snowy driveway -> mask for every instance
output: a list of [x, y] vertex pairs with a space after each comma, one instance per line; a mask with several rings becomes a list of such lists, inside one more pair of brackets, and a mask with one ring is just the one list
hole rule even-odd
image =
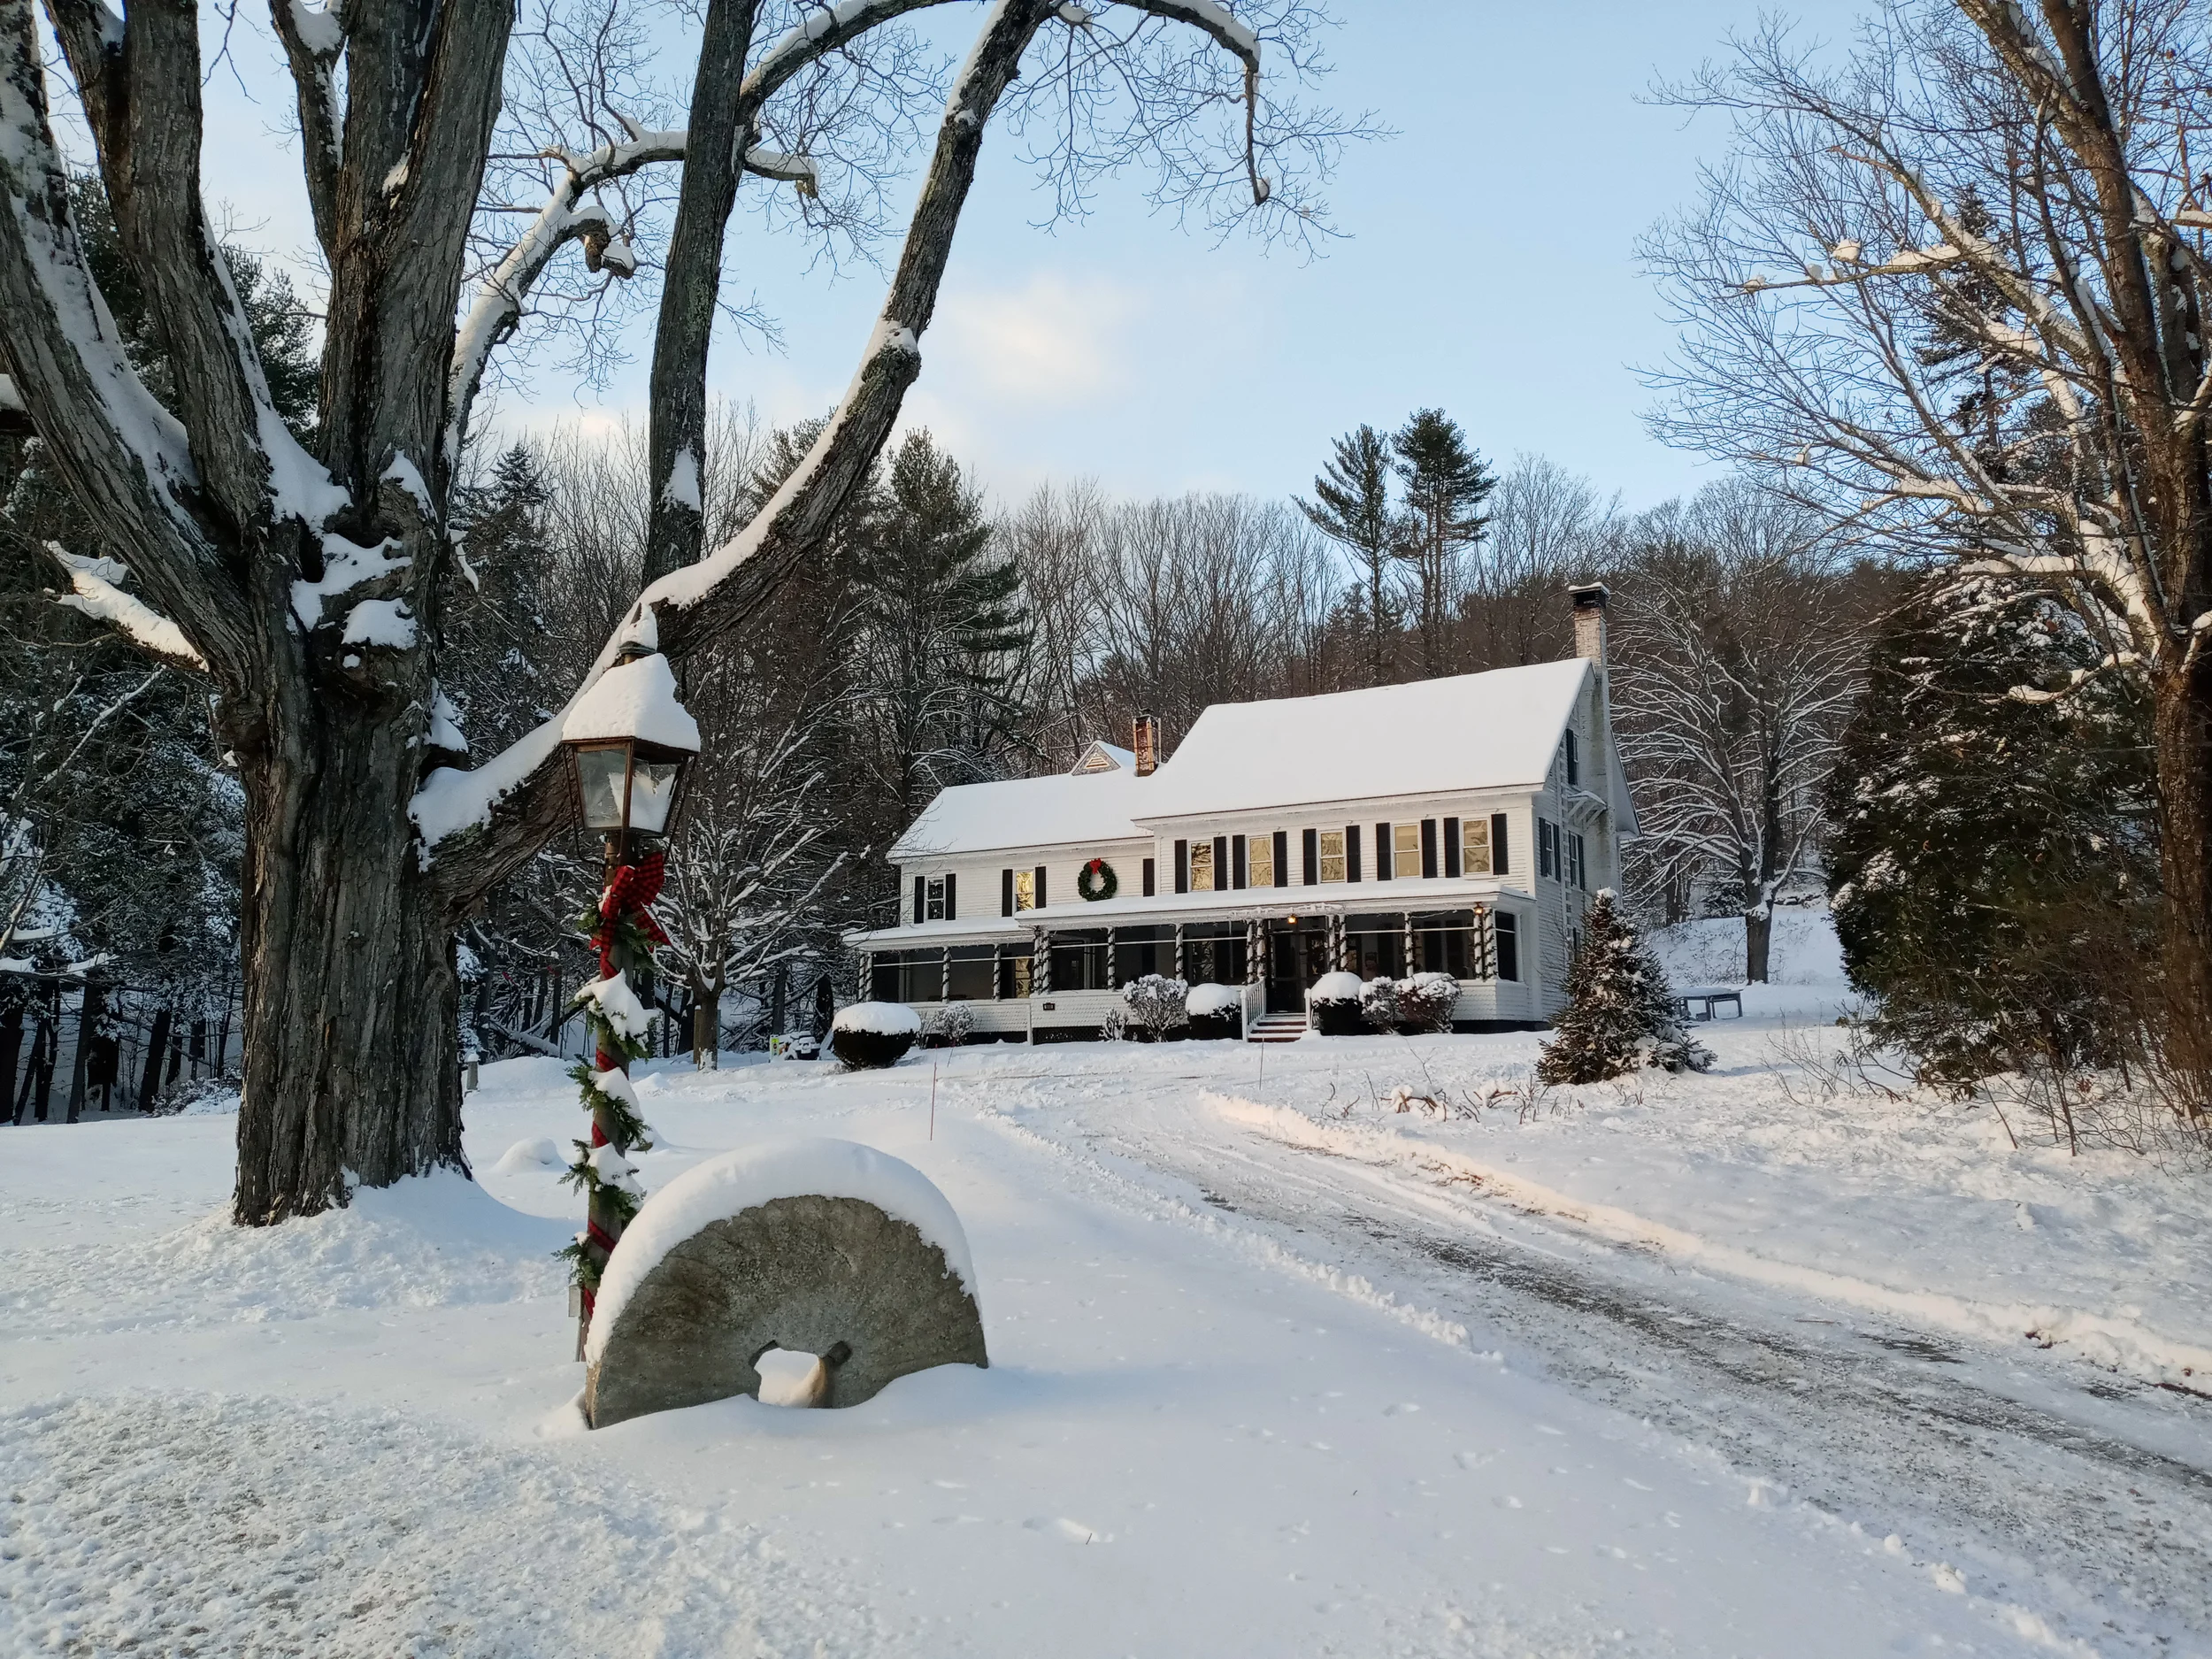
[[[1925, 1322], [1734, 1273], [1498, 1195], [1468, 1169], [1517, 1157], [1559, 1191], [1571, 1157], [1662, 1199], [1634, 1118], [1667, 1102], [1553, 1102], [1549, 1118], [1431, 1125], [1417, 1157], [1385, 1143], [1414, 1119], [1342, 1108], [1432, 1071], [1509, 1075], [1525, 1039], [1450, 1039], [1425, 1049], [1312, 1042], [1265, 1056], [1235, 1045], [964, 1051], [932, 1074], [926, 1056], [874, 1077], [795, 1064], [649, 1079], [641, 1093], [669, 1146], [641, 1160], [649, 1188], [710, 1152], [769, 1133], [826, 1133], [879, 1145], [928, 1172], [959, 1209], [975, 1253], [994, 1367], [911, 1377], [851, 1412], [795, 1413], [735, 1401], [582, 1434], [565, 1404], [577, 1386], [554, 1248], [573, 1224], [571, 1195], [512, 1147], [576, 1128], [572, 1088], [549, 1063], [493, 1067], [469, 1114], [481, 1190], [451, 1179], [365, 1197], [349, 1213], [253, 1235], [197, 1220], [226, 1194], [230, 1123], [211, 1118], [12, 1132], [1, 1209], [20, 1248], [0, 1361], [0, 1651], [373, 1654], [1741, 1655], [2208, 1653], [2212, 1403], [2155, 1383], [2203, 1340], [2163, 1256], [2004, 1280], [2091, 1313], [2124, 1292], [2137, 1371], [2111, 1370], [2078, 1344], [2001, 1340], [1955, 1310], [1999, 1305], [1970, 1273]], [[2184, 1256], [2212, 1240], [2190, 1191], [2098, 1176], [2116, 1234], [2143, 1205]], [[1951, 1174], [1888, 1183], [1865, 1229], [1940, 1212]], [[1843, 1277], [1913, 1294], [1923, 1227]], [[1749, 1155], [1731, 1167], [1737, 1199], [1804, 1193]], [[1727, 1238], [1793, 1268], [1753, 1217]], [[1720, 1106], [1651, 1128], [1720, 1136]], [[1727, 1141], [1757, 1142], [1756, 1108]], [[1688, 1212], [1720, 1217], [1690, 1181]]]

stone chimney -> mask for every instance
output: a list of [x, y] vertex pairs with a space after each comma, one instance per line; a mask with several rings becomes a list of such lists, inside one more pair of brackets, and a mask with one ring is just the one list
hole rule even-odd
[[1158, 720], [1156, 715], [1142, 712], [1134, 718], [1133, 746], [1135, 759], [1135, 772], [1138, 777], [1148, 776], [1156, 771], [1158, 764]]
[[1602, 669], [1607, 665], [1607, 618], [1609, 591], [1601, 582], [1570, 587], [1568, 590], [1572, 605], [1575, 635], [1575, 655], [1591, 661]]

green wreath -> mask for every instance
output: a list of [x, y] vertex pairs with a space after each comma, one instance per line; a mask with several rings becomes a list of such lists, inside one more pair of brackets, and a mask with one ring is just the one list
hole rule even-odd
[[1079, 873], [1076, 885], [1079, 896], [1087, 901], [1094, 902], [1112, 899], [1118, 891], [1118, 879], [1114, 868], [1101, 858], [1094, 858], [1086, 864]]

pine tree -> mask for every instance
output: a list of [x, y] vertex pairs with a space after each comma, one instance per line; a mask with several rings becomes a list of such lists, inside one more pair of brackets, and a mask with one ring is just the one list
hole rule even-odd
[[1300, 511], [1322, 534], [1346, 548], [1357, 564], [1366, 592], [1347, 596], [1358, 605], [1367, 648], [1367, 685], [1382, 685], [1386, 677], [1386, 641], [1396, 626], [1388, 576], [1394, 552], [1395, 521], [1389, 497], [1392, 457], [1389, 439], [1365, 423], [1333, 442], [1333, 456], [1314, 480], [1315, 501], [1296, 500]]
[[[2139, 686], [2116, 674], [2088, 674], [2105, 655], [2068, 608], [2021, 580], [1945, 574], [1924, 580], [1882, 629], [1828, 789], [1830, 894], [1848, 974], [1876, 1006], [1875, 1033], [1913, 1055], [1923, 1081], [1958, 1089], [1997, 1071], [2109, 1063], [2142, 1006], [2147, 964], [2155, 963], [2157, 868], [2149, 708]], [[2072, 687], [2057, 702], [2023, 701], [2010, 691]]]
[[1425, 677], [1446, 673], [1447, 627], [1459, 585], [1459, 553], [1479, 541], [1489, 519], [1481, 509], [1497, 480], [1466, 442], [1460, 427], [1439, 409], [1420, 409], [1391, 440], [1397, 472], [1404, 486], [1404, 511], [1397, 552], [1416, 575]]
[[1610, 890], [1601, 890], [1585, 918], [1583, 940], [1571, 964], [1567, 989], [1570, 1002], [1540, 1061], [1536, 1076], [1546, 1084], [1591, 1084], [1618, 1077], [1647, 1063], [1672, 1071], [1708, 1070], [1715, 1056], [1685, 1031], [1666, 976], [1632, 922], [1619, 910]]

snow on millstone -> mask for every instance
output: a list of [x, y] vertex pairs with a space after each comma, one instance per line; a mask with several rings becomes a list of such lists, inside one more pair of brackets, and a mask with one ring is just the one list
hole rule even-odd
[[586, 1417], [597, 1428], [653, 1412], [760, 1391], [759, 1358], [770, 1347], [818, 1356], [830, 1371], [821, 1404], [856, 1405], [900, 1376], [946, 1363], [987, 1364], [972, 1256], [959, 1218], [933, 1183], [905, 1162], [850, 1141], [808, 1138], [742, 1148], [692, 1168], [645, 1202], [609, 1259], [601, 1281], [586, 1348]]

